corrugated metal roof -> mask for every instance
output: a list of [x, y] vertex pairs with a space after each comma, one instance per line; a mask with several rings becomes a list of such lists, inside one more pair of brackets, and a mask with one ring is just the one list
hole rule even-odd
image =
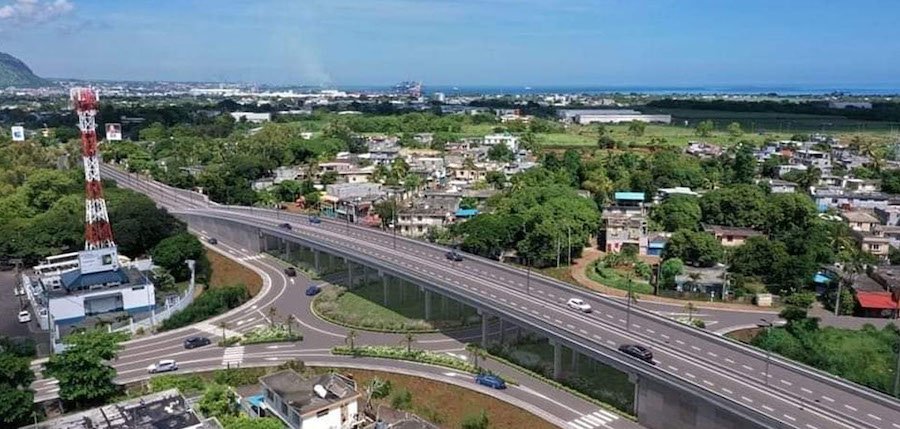
[[88, 287], [92, 285], [97, 285], [111, 283], [128, 283], [128, 276], [122, 269], [94, 273], [84, 274], [79, 270], [74, 270], [62, 273], [60, 277], [63, 285], [67, 290], [80, 289]]
[[640, 201], [645, 201], [645, 194], [641, 192], [616, 192], [614, 196], [616, 200]]

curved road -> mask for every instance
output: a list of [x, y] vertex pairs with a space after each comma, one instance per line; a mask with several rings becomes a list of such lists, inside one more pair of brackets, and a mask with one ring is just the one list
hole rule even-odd
[[[700, 330], [692, 329], [642, 309], [636, 309], [628, 316], [621, 302], [581, 290], [555, 280], [532, 274], [481, 258], [469, 257], [461, 263], [451, 264], [443, 256], [444, 249], [425, 243], [391, 236], [376, 230], [330, 221], [317, 225], [308, 224], [305, 217], [266, 210], [226, 207], [210, 204], [188, 191], [172, 189], [154, 182], [138, 181], [127, 175], [107, 169], [120, 183], [146, 193], [175, 212], [192, 213], [205, 217], [260, 227], [272, 235], [298, 238], [362, 257], [381, 266], [394, 267], [471, 298], [492, 303], [489, 307], [515, 315], [563, 338], [574, 338], [576, 343], [614, 360], [623, 358], [614, 351], [618, 344], [633, 342], [646, 344], [655, 350], [658, 365], [652, 370], [691, 386], [697, 391], [713, 395], [727, 406], [749, 409], [775, 420], [781, 426], [807, 429], [842, 428], [900, 428], [900, 405], [892, 398], [777, 357], [770, 360], [763, 353]], [[584, 297], [596, 311], [588, 316], [568, 311], [563, 303], [571, 296]], [[293, 231], [278, 230], [277, 225], [289, 218], [295, 226]]]

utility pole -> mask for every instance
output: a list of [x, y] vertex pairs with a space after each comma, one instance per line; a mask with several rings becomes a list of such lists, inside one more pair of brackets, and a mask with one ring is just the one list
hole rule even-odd
[[[766, 351], [765, 378], [765, 385], [768, 385], [769, 373], [770, 364], [771, 356], [771, 351], [767, 346]], [[767, 338], [770, 334], [772, 326], [773, 328], [773, 323], [765, 319], [760, 319], [761, 323], [757, 325], [766, 329]]]
[[567, 244], [568, 244], [567, 248], [568, 252], [567, 261], [569, 266], [571, 266], [572, 262], [571, 257], [571, 229], [569, 225], [567, 225], [567, 233], [568, 237]]

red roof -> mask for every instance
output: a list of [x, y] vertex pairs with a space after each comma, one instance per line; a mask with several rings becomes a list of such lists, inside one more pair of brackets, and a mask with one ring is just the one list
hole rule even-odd
[[894, 309], [898, 308], [898, 304], [893, 300], [890, 292], [860, 292], [862, 291], [856, 293], [857, 300], [859, 301], [861, 307], [867, 309]]

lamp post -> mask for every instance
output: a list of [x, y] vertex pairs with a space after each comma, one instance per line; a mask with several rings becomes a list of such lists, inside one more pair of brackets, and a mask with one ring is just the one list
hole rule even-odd
[[626, 300], [627, 305], [626, 320], [626, 331], [630, 331], [630, 315], [631, 311], [633, 294], [632, 283], [632, 279], [629, 274], [627, 281], [628, 286]]
[[[766, 348], [765, 380], [764, 381], [767, 386], [768, 384], [769, 375], [769, 371], [771, 356], [771, 352], [769, 348]], [[766, 329], [766, 335], [769, 336], [772, 326], [773, 328], [773, 323], [765, 319], [760, 319], [758, 326]]]

